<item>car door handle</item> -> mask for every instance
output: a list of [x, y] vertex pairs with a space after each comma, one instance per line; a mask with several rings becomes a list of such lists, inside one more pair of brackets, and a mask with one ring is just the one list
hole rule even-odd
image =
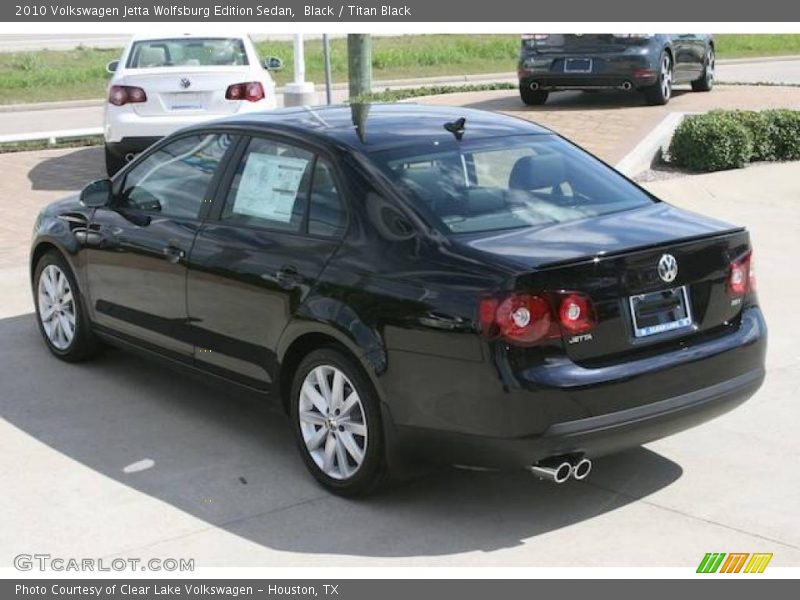
[[163, 248], [163, 253], [166, 259], [169, 263], [176, 264], [180, 262], [185, 256], [185, 251], [181, 249], [174, 245], [171, 244]]
[[300, 280], [300, 274], [294, 266], [290, 265], [286, 265], [277, 271], [275, 278], [276, 281], [281, 288], [289, 290], [296, 287]]

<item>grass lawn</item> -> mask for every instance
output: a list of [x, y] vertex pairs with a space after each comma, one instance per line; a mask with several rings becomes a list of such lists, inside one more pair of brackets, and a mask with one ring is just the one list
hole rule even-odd
[[[378, 80], [501, 72], [511, 73], [515, 70], [520, 36], [512, 35], [410, 35], [401, 37], [373, 38], [373, 79]], [[106, 63], [118, 57], [121, 49], [78, 48], [74, 50], [0, 53], [0, 104], [93, 98], [103, 97], [109, 76], [105, 72]], [[800, 54], [800, 35], [789, 34], [767, 35], [726, 34], [717, 36], [717, 57], [725, 58], [787, 54]], [[280, 86], [292, 79], [292, 42], [262, 42], [257, 45], [261, 56], [274, 55], [283, 58], [286, 68], [275, 76]], [[305, 46], [307, 79], [319, 83], [324, 82], [321, 40], [308, 40]], [[333, 39], [330, 44], [334, 82], [345, 82], [347, 73], [346, 39]]]

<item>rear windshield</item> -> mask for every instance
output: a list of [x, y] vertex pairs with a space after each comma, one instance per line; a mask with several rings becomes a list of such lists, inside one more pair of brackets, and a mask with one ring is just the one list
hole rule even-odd
[[441, 143], [435, 142], [422, 146], [406, 147], [375, 153], [371, 156], [400, 192], [423, 214], [441, 228], [452, 233], [471, 233], [555, 224], [637, 208], [655, 202], [653, 198], [609, 167], [561, 138], [551, 135], [497, 137], [490, 141]]
[[134, 43], [126, 67], [131, 69], [142, 68], [152, 68], [178, 66], [246, 66], [248, 62], [243, 41], [236, 38], [225, 39], [217, 38], [200, 39], [196, 38], [180, 38], [176, 39], [145, 40]]

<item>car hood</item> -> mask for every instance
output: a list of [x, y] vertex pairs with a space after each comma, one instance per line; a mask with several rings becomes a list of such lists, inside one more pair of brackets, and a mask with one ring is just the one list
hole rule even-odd
[[457, 237], [457, 242], [474, 251], [490, 254], [523, 268], [537, 268], [613, 254], [738, 230], [742, 228], [660, 202], [650, 206], [596, 217], [549, 225], [502, 232]]

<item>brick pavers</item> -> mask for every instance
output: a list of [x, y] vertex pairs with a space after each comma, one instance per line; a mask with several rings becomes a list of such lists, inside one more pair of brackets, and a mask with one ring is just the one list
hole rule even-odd
[[567, 137], [613, 165], [620, 160], [654, 127], [670, 112], [704, 112], [716, 108], [758, 109], [784, 107], [800, 109], [800, 88], [765, 86], [719, 86], [709, 93], [695, 93], [678, 89], [668, 106], [646, 106], [641, 95], [633, 93], [611, 92], [582, 93], [568, 92], [551, 94], [547, 104], [541, 107], [530, 107], [523, 105], [516, 91], [497, 91], [462, 93], [417, 99], [427, 104], [462, 106], [502, 112], [537, 122]]

